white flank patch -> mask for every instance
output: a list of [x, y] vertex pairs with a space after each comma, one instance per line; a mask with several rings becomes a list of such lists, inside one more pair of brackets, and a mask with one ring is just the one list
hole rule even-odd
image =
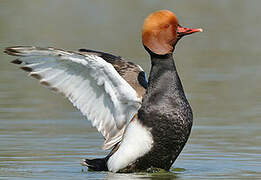
[[107, 163], [107, 164], [109, 171], [116, 172], [122, 169], [135, 162], [138, 158], [143, 156], [144, 155], [148, 152], [149, 152], [153, 145], [153, 142], [152, 135], [149, 130], [150, 129], [143, 127], [137, 119], [134, 119], [127, 127], [127, 128], [122, 141], [119, 148], [109, 159]]

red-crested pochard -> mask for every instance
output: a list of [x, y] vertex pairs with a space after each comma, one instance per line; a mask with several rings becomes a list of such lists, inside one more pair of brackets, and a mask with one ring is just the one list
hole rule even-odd
[[71, 101], [73, 105], [79, 109], [92, 123], [103, 136], [105, 140], [103, 147], [105, 149], [112, 149], [110, 153], [104, 158], [94, 159], [84, 159], [82, 164], [89, 167], [89, 169], [100, 171], [125, 172], [130, 172], [145, 171], [152, 168], [160, 168], [168, 171], [182, 150], [189, 137], [192, 125], [192, 121], [193, 117], [191, 108], [186, 98], [173, 58], [173, 52], [177, 43], [183, 36], [191, 34], [195, 32], [202, 32], [202, 29], [191, 29], [180, 26], [175, 14], [167, 10], [161, 10], [151, 14], [145, 19], [142, 31], [142, 42], [151, 59], [151, 69], [148, 82], [143, 70], [140, 66], [116, 56], [107, 53], [85, 49], [81, 49], [78, 51], [67, 51], [51, 47], [45, 48], [29, 46], [18, 46], [6, 48], [5, 53], [19, 57], [11, 63], [19, 64], [21, 69], [29, 72], [29, 75], [39, 80], [41, 84], [56, 92], [61, 93]]

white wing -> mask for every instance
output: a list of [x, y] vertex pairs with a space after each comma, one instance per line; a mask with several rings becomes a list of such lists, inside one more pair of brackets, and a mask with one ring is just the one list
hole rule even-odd
[[125, 128], [128, 123], [136, 113], [139, 108], [142, 100], [138, 98], [136, 92], [117, 72], [112, 65], [100, 57], [93, 55], [85, 55], [75, 52], [64, 51], [60, 49], [52, 48], [24, 47], [23, 46], [6, 48], [5, 52], [10, 55], [19, 56], [19, 58], [11, 62], [17, 64], [21, 64], [21, 69], [30, 72], [29, 75], [38, 79], [39, 79], [41, 84], [46, 86], [52, 90], [61, 93], [69, 99], [92, 123], [105, 138], [103, 149], [109, 149], [121, 140]]

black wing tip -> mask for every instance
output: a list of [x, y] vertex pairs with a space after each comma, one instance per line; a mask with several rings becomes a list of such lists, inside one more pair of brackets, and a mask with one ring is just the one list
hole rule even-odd
[[39, 84], [49, 87], [51, 87], [51, 84], [48, 82], [43, 80], [39, 82], [41, 83]]
[[7, 47], [6, 49], [5, 47], [4, 53], [8, 54], [9, 55], [16, 55], [14, 54], [19, 53], [19, 51], [17, 51], [16, 47]]
[[4, 49], [4, 53], [9, 54], [7, 55], [17, 56], [21, 56], [22, 54], [22, 50], [25, 49], [31, 48], [31, 49], [36, 47], [30, 46], [10, 46], [12, 47], [8, 47]]
[[82, 52], [90, 52], [91, 51], [92, 53], [92, 50], [84, 49], [85, 48], [81, 48], [77, 51]]
[[77, 50], [80, 52], [91, 53], [89, 54], [93, 53], [98, 56], [102, 58], [106, 61], [111, 63], [113, 61], [118, 60], [122, 60], [122, 57], [120, 56], [116, 56], [112, 54], [103, 52], [101, 51], [92, 50], [88, 49], [80, 48], [82, 49]]
[[33, 46], [24, 46], [16, 45], [18, 46], [13, 46], [7, 47], [6, 46], [5, 51], [17, 51], [18, 49], [31, 48], [36, 48]]
[[19, 64], [17, 65], [22, 64], [22, 61], [18, 60], [20, 59], [16, 59], [12, 61], [10, 62], [14, 64]]
[[41, 78], [43, 77], [38, 74], [34, 73], [30, 73], [29, 75], [34, 78], [39, 80], [43, 79]]
[[19, 68], [21, 69], [28, 72], [32, 72], [34, 70], [31, 68], [26, 66], [23, 66]]

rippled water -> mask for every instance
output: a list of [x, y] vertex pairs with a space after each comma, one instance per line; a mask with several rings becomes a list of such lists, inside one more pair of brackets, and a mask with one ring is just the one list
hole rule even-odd
[[109, 52], [126, 57], [139, 64], [148, 72], [149, 68], [149, 58], [141, 45], [140, 30], [144, 18], [152, 11], [165, 8], [175, 11], [182, 25], [193, 27], [202, 27], [205, 31], [185, 38], [177, 45], [175, 57], [177, 66], [187, 94], [194, 111], [194, 124], [191, 137], [183, 152], [174, 165], [170, 173], [162, 174], [117, 174], [102, 172], [89, 172], [79, 164], [82, 158], [91, 157], [100, 157], [106, 154], [100, 147], [103, 142], [102, 138], [84, 117], [65, 99], [40, 86], [36, 80], [29, 78], [25, 74], [9, 63], [12, 58], [0, 53], [0, 179], [137, 179], [141, 178], [152, 179], [213, 179], [217, 178], [228, 179], [256, 179], [261, 178], [261, 124], [260, 120], [261, 112], [261, 85], [260, 81], [261, 73], [260, 52], [261, 38], [260, 34], [261, 24], [260, 1], [229, 0], [209, 1], [205, 0], [189, 1], [168, 0], [164, 1], [149, 0], [119, 1], [70, 1], [48, 0], [43, 1], [23, 0], [0, 0], [0, 52], [5, 47], [15, 45], [26, 45], [53, 46], [68, 49], [76, 49], [84, 47]]

